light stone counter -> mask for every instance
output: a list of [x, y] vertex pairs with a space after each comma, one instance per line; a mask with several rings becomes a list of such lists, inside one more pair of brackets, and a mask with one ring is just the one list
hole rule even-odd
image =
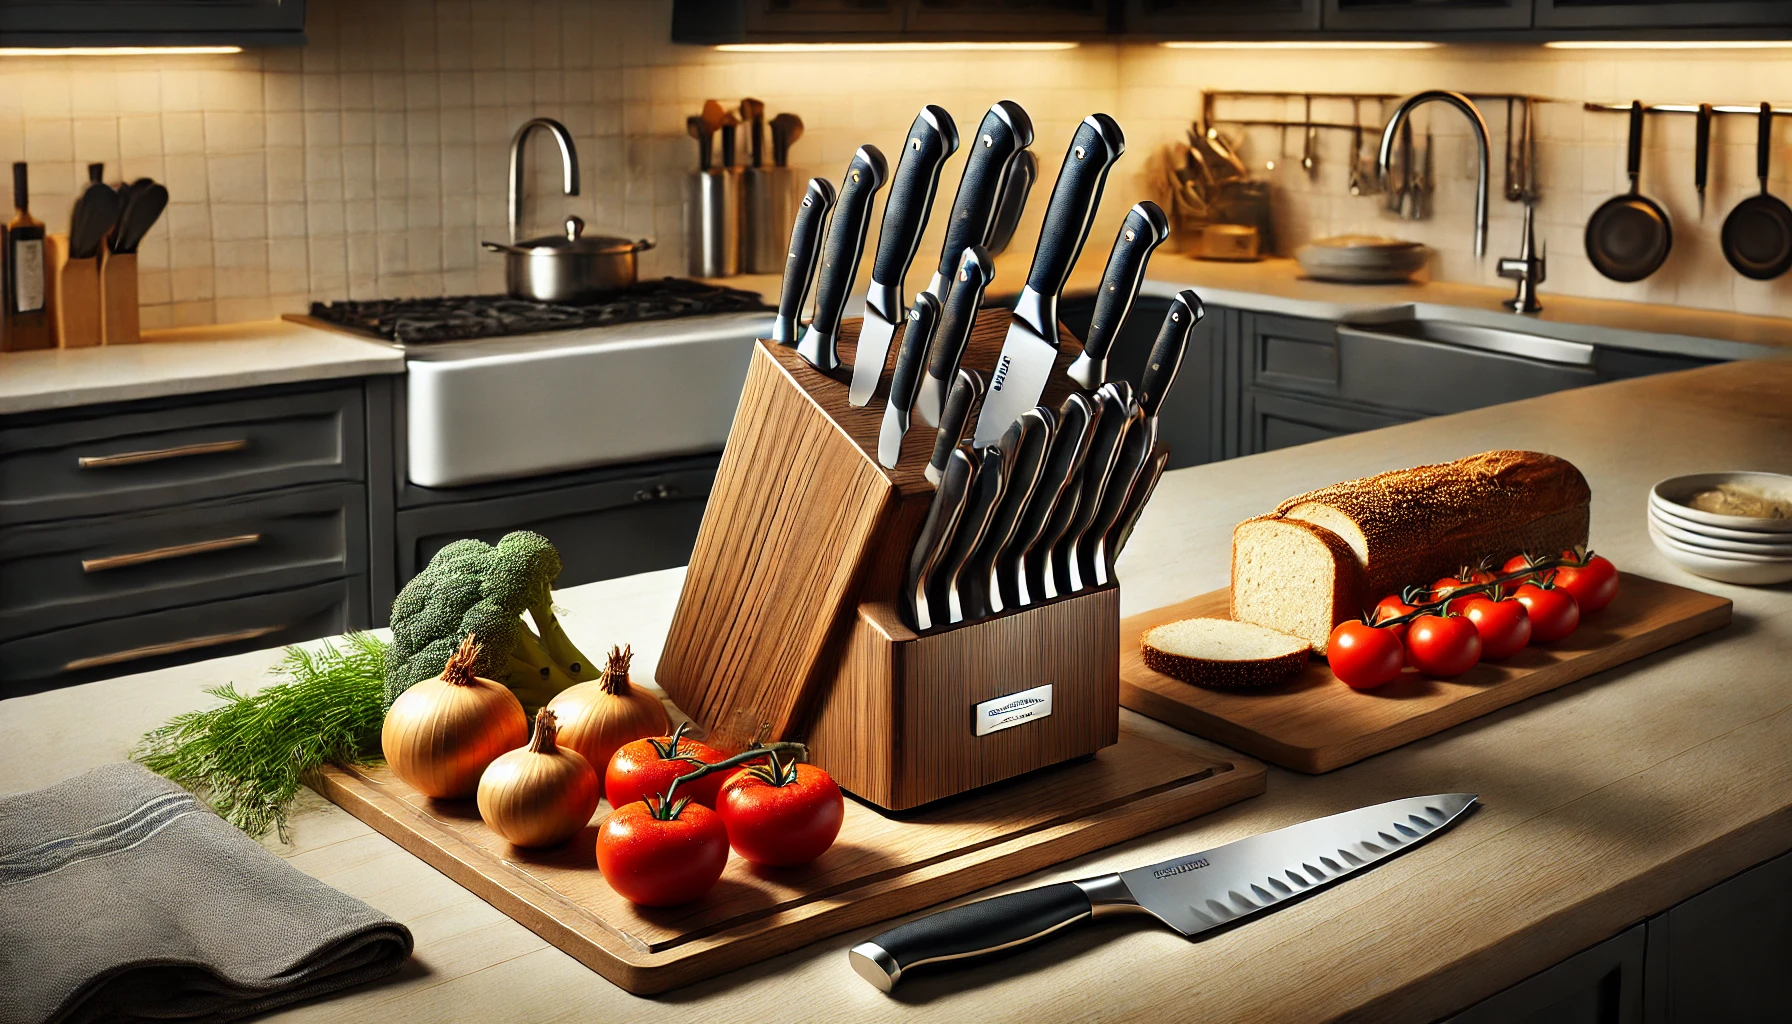
[[[1260, 1022], [1434, 1020], [1478, 1001], [1792, 846], [1792, 588], [1744, 588], [1695, 579], [1656, 555], [1645, 533], [1646, 489], [1665, 475], [1722, 467], [1792, 472], [1792, 361], [1768, 360], [1602, 385], [1172, 473], [1165, 477], [1121, 564], [1124, 615], [1225, 585], [1230, 526], [1293, 493], [1348, 477], [1505, 446], [1548, 450], [1576, 462], [1593, 485], [1592, 543], [1624, 569], [1734, 598], [1734, 625], [1322, 777], [1272, 770], [1267, 795], [1000, 887], [1011, 888], [1134, 866], [1344, 809], [1410, 794], [1477, 791], [1484, 806], [1447, 834], [1340, 886], [1194, 944], [1136, 918], [1105, 921], [991, 964], [915, 977], [887, 997], [850, 971], [844, 951], [883, 927], [862, 929], [652, 1000], [623, 992], [344, 813], [307, 793], [294, 819], [291, 863], [405, 921], [417, 935], [417, 954], [397, 979], [277, 1015], [279, 1021], [779, 1021], [1186, 1020]], [[266, 651], [0, 702], [0, 792], [38, 787], [122, 756], [134, 737], [173, 714], [207, 703], [200, 689], [228, 681], [254, 686], [276, 653]], [[586, 649], [632, 642], [641, 676], [651, 672], [681, 584], [681, 569], [573, 588], [558, 595], [569, 631]], [[1172, 742], [1199, 743], [1133, 715], [1131, 720]]]

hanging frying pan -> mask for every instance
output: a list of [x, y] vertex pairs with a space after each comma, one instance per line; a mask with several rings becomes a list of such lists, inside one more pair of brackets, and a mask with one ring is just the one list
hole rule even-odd
[[1647, 277], [1658, 269], [1665, 260], [1672, 246], [1672, 232], [1668, 217], [1659, 205], [1639, 192], [1638, 181], [1641, 159], [1644, 111], [1640, 101], [1633, 101], [1630, 111], [1630, 123], [1627, 153], [1627, 169], [1630, 185], [1629, 192], [1608, 199], [1590, 216], [1585, 233], [1585, 244], [1588, 257], [1595, 269], [1608, 278], [1622, 282], [1634, 282]]
[[1770, 103], [1762, 103], [1759, 118], [1757, 170], [1762, 192], [1744, 200], [1733, 209], [1724, 222], [1721, 235], [1723, 254], [1737, 272], [1752, 279], [1765, 280], [1779, 277], [1792, 267], [1792, 210], [1781, 200], [1767, 192], [1774, 117]]

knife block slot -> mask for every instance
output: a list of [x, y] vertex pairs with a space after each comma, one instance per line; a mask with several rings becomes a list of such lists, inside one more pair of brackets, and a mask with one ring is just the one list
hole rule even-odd
[[102, 341], [102, 313], [98, 256], [73, 260], [69, 255], [69, 237], [65, 234], [51, 234], [47, 236], [46, 259], [46, 287], [53, 328], [61, 348], [97, 347]]
[[[762, 339], [755, 344], [745, 385], [655, 677], [677, 704], [722, 743], [745, 744], [758, 734], [809, 741], [813, 758], [852, 793], [883, 808], [903, 810], [1087, 754], [1118, 740], [1118, 590], [1111, 585], [987, 619], [917, 634], [896, 614], [896, 602], [907, 560], [935, 490], [922, 474], [936, 435], [917, 415], [893, 471], [878, 465], [875, 454], [888, 388], [887, 373], [867, 407], [851, 407], [846, 398], [859, 321], [842, 324], [841, 370], [823, 375], [787, 348]], [[977, 703], [1046, 685], [1052, 686], [1052, 712], [979, 737], [973, 729]], [[1005, 309], [982, 312], [963, 357], [965, 366], [986, 368], [996, 363], [1008, 322]], [[1059, 361], [1042, 401], [1056, 407], [1074, 386], [1062, 372], [1081, 347], [1062, 327]]]

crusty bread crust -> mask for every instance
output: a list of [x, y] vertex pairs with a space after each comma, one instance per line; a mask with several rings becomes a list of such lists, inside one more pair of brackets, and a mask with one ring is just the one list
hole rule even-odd
[[1302, 649], [1280, 657], [1248, 660], [1212, 660], [1168, 653], [1149, 645], [1141, 637], [1141, 653], [1144, 664], [1152, 670], [1193, 685], [1219, 690], [1259, 689], [1283, 684], [1300, 673], [1308, 662], [1308, 650]]
[[[1367, 592], [1364, 577], [1348, 544], [1330, 530], [1307, 522], [1268, 515], [1247, 520], [1235, 527], [1231, 570], [1230, 617], [1289, 633], [1307, 641], [1318, 654], [1325, 654], [1332, 625], [1361, 614]], [[1288, 538], [1288, 531], [1312, 548], [1317, 557], [1329, 559], [1329, 579], [1320, 579], [1311, 592], [1290, 593], [1286, 578], [1265, 577], [1243, 560], [1256, 539], [1269, 546]], [[1313, 619], [1311, 623], [1292, 621], [1279, 607], [1288, 601], [1299, 601], [1308, 608], [1320, 603], [1330, 607], [1321, 615], [1300, 617]]]

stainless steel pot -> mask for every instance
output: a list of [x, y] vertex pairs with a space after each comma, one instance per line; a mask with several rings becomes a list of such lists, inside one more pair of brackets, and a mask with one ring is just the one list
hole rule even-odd
[[648, 239], [633, 240], [612, 236], [584, 236], [582, 218], [568, 216], [564, 236], [549, 236], [508, 244], [486, 241], [486, 249], [504, 254], [506, 262], [506, 287], [510, 297], [548, 303], [583, 304], [599, 300], [605, 293], [632, 286], [637, 280], [636, 253], [653, 248], [655, 243]]

